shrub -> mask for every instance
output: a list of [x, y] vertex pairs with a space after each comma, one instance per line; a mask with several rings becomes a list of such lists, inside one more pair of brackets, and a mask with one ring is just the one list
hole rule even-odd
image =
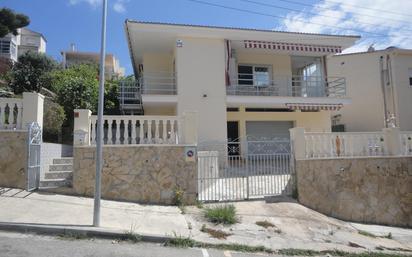
[[43, 137], [45, 141], [52, 142], [59, 142], [58, 138], [61, 132], [62, 126], [66, 116], [63, 107], [58, 104], [53, 102], [50, 100], [46, 98], [44, 105], [43, 129]]
[[210, 222], [218, 224], [233, 224], [237, 222], [236, 214], [236, 210], [234, 205], [226, 205], [222, 206], [218, 206], [205, 208], [204, 214], [205, 216]]

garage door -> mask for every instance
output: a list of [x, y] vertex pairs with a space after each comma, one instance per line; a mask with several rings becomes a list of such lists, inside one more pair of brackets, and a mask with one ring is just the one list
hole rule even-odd
[[289, 129], [293, 127], [293, 121], [246, 121], [246, 130], [248, 145], [248, 154], [263, 154], [284, 153], [289, 152], [290, 147], [289, 138]]

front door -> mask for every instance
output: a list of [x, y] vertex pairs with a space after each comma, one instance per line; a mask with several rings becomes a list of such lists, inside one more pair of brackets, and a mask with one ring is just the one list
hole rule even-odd
[[228, 155], [234, 156], [235, 155], [239, 155], [240, 153], [239, 131], [238, 128], [239, 128], [238, 124], [239, 125], [237, 121], [230, 121], [228, 122], [227, 123], [227, 127], [228, 147]]

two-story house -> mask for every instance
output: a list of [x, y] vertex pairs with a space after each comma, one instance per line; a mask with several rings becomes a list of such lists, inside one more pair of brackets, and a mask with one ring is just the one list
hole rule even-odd
[[345, 94], [346, 85], [344, 77], [330, 77], [326, 68], [326, 56], [339, 53], [344, 49], [353, 45], [359, 36], [346, 36], [285, 32], [266, 30], [143, 22], [126, 20], [125, 29], [136, 80], [134, 84], [125, 84], [121, 90], [121, 105], [125, 112], [137, 112], [139, 108], [146, 115], [178, 115], [194, 111], [198, 113], [198, 142], [238, 142], [246, 140], [268, 140], [274, 137], [289, 137], [289, 129], [296, 126], [303, 127], [308, 131], [331, 131], [331, 112], [343, 108], [352, 101]]
[[397, 126], [404, 131], [412, 131], [412, 125], [412, 50], [391, 47], [381, 50], [373, 50], [365, 52], [332, 56], [328, 58], [328, 70], [331, 75], [346, 77], [347, 90], [347, 94], [352, 100], [352, 104], [336, 112], [334, 120], [336, 127], [349, 132], [360, 131], [379, 131], [385, 127]]

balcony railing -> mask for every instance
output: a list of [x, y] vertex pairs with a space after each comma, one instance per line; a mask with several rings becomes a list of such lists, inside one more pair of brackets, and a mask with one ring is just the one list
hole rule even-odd
[[346, 85], [345, 78], [337, 77], [307, 76], [277, 76], [271, 80], [251, 74], [239, 74], [236, 78], [231, 80], [234, 84], [226, 87], [227, 95], [254, 96], [278, 96], [301, 97], [342, 97], [346, 96]]

